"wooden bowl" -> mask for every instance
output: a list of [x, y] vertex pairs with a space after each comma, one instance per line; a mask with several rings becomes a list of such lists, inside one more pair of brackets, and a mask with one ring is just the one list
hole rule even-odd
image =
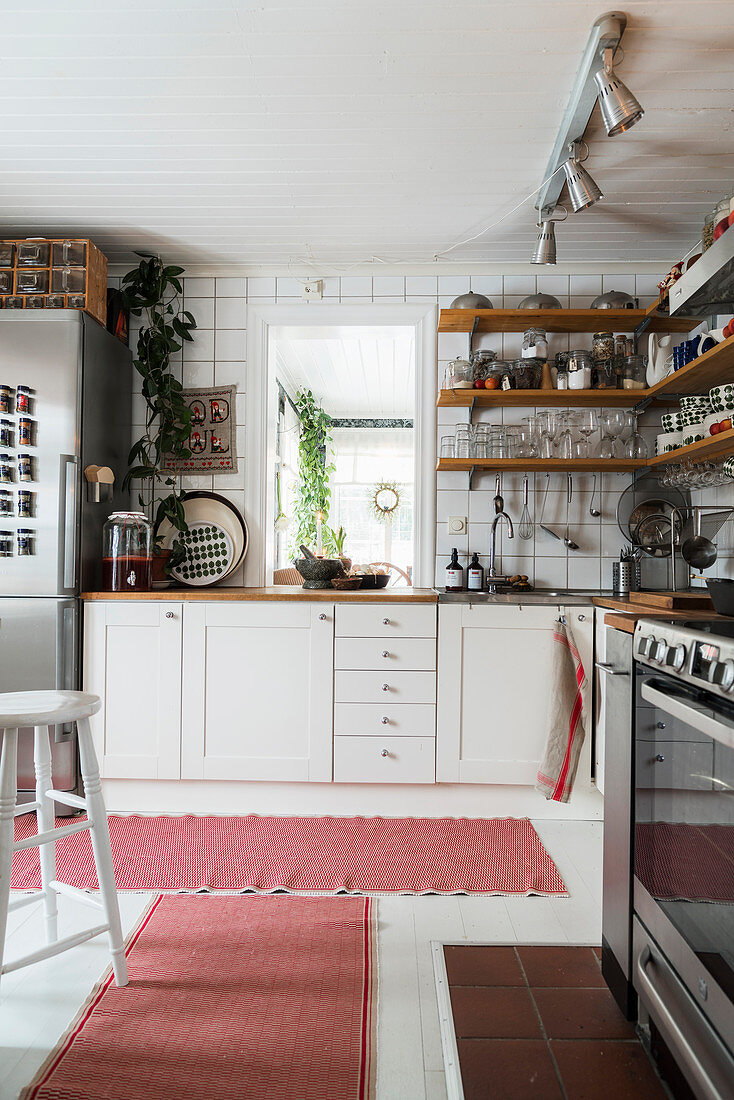
[[331, 583], [332, 587], [339, 591], [352, 591], [361, 588], [363, 578], [360, 576], [344, 576], [332, 578]]

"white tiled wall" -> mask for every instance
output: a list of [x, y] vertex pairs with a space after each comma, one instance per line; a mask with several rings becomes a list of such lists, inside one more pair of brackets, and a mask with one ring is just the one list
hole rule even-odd
[[[184, 278], [184, 304], [195, 316], [199, 325], [194, 342], [186, 345], [175, 366], [185, 385], [237, 384], [237, 452], [241, 462], [238, 474], [182, 477], [185, 488], [212, 488], [227, 495], [246, 514], [244, 486], [244, 406], [247, 302], [262, 304], [301, 300], [301, 282], [290, 276]], [[602, 513], [598, 520], [589, 515], [593, 475], [575, 475], [569, 519], [572, 537], [581, 545], [578, 552], [567, 552], [562, 543], [536, 529], [532, 539], [523, 542], [517, 535], [522, 503], [522, 476], [513, 474], [502, 479], [506, 509], [516, 522], [516, 537], [509, 541], [504, 533], [499, 543], [503, 571], [527, 574], [532, 582], [544, 586], [595, 588], [611, 586], [611, 563], [623, 541], [614, 519], [618, 493], [630, 482], [626, 475], [609, 474], [598, 478], [595, 505]], [[446, 308], [456, 295], [472, 290], [489, 295], [496, 307], [515, 307], [524, 296], [539, 291], [555, 294], [564, 306], [587, 307], [594, 296], [610, 289], [626, 290], [639, 296], [641, 306], [647, 306], [656, 295], [655, 277], [648, 275], [606, 275], [602, 273], [577, 275], [347, 275], [323, 279], [324, 301], [430, 302]], [[467, 474], [440, 474], [437, 483], [436, 582], [443, 585], [445, 567], [451, 548], [456, 545], [464, 559], [476, 549], [485, 567], [488, 561], [490, 524], [493, 514], [494, 476], [474, 477], [477, 488], [469, 492]], [[544, 521], [562, 531], [565, 527], [566, 478], [562, 475], [551, 475]], [[441, 381], [447, 361], [467, 352], [468, 342], [464, 334], [441, 334], [438, 338], [437, 386]], [[499, 355], [510, 358], [519, 355], [521, 334], [487, 334], [480, 337], [476, 346], [493, 347]], [[537, 522], [547, 481], [545, 473], [530, 476], [530, 512]], [[481, 420], [513, 422], [533, 410], [483, 410], [478, 414]], [[449, 514], [468, 517], [468, 536], [448, 536], [446, 521]], [[450, 432], [459, 417], [449, 409], [439, 409], [438, 436]], [[553, 334], [550, 339], [552, 355], [580, 338]], [[648, 413], [642, 425], [653, 444], [658, 416]], [[143, 405], [139, 394], [135, 399], [135, 438], [142, 427]], [[230, 583], [242, 583], [236, 574]]]

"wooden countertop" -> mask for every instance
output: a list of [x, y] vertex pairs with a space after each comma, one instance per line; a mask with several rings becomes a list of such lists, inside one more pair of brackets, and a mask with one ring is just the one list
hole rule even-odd
[[622, 597], [613, 597], [602, 596], [593, 598], [592, 602], [599, 607], [612, 609], [613, 613], [604, 616], [604, 624], [631, 634], [633, 633], [640, 618], [652, 618], [670, 622], [685, 620], [693, 622], [697, 620], [706, 621], [714, 620], [731, 621], [729, 617], [717, 615], [712, 609], [664, 609], [632, 602]]
[[399, 588], [376, 590], [341, 592], [334, 589], [326, 590], [308, 590], [298, 586], [281, 585], [268, 587], [223, 587], [197, 588], [193, 587], [160, 589], [147, 592], [84, 592], [81, 598], [86, 601], [296, 601], [367, 603], [438, 603], [437, 593], [431, 589]]

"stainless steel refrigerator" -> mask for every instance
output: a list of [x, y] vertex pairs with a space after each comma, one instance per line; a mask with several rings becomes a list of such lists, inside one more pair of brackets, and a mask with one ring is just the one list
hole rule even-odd
[[[132, 358], [129, 349], [91, 318], [76, 310], [1, 310], [0, 315], [0, 386], [10, 387], [11, 411], [0, 415], [6, 434], [0, 449], [0, 488], [5, 510], [0, 513], [0, 692], [80, 687], [81, 652], [80, 592], [101, 587], [101, 531], [108, 513], [129, 507], [129, 495], [121, 490], [131, 440]], [[54, 786], [70, 791], [77, 787], [78, 767], [75, 728], [57, 726], [52, 735]], [[26, 729], [19, 737], [19, 801], [31, 801], [34, 789], [32, 730]], [[82, 471], [91, 464], [113, 468], [115, 484], [108, 500], [94, 500], [101, 487], [88, 487]], [[28, 413], [16, 411], [17, 386], [30, 388]], [[30, 494], [30, 516], [19, 515], [19, 493]], [[21, 480], [23, 460], [20, 455], [29, 455], [31, 480]], [[30, 421], [30, 446], [21, 433], [21, 416]]]

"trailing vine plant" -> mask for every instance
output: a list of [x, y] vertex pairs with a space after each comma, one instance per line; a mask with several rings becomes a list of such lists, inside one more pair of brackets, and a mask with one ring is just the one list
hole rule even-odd
[[298, 455], [299, 482], [297, 486], [293, 512], [294, 528], [291, 552], [293, 556], [300, 557], [299, 545], [304, 544], [310, 548], [316, 545], [316, 512], [322, 512], [322, 528], [325, 550], [329, 549], [330, 535], [327, 523], [329, 515], [331, 496], [329, 480], [336, 468], [330, 460], [328, 452], [332, 443], [331, 428], [331, 419], [314, 398], [312, 390], [298, 390], [294, 405], [300, 424]]
[[[191, 341], [196, 322], [191, 313], [181, 308], [182, 287], [179, 278], [185, 268], [165, 265], [160, 257], [147, 253], [137, 253], [141, 262], [122, 278], [123, 299], [134, 317], [144, 316], [145, 322], [139, 333], [134, 366], [142, 378], [142, 394], [146, 404], [146, 430], [130, 450], [123, 488], [130, 488], [133, 482], [148, 483], [151, 506], [155, 501], [157, 490], [163, 487], [169, 490], [157, 503], [154, 524], [156, 547], [161, 548], [157, 532], [166, 518], [178, 533], [173, 544], [168, 569], [180, 563], [187, 554], [182, 537], [188, 530], [181, 498], [184, 492], [178, 488], [176, 475], [164, 468], [167, 457], [188, 458], [191, 454], [189, 447], [191, 411], [182, 396], [182, 385], [170, 370], [171, 356], [181, 350], [184, 341]], [[141, 508], [146, 508], [142, 488], [138, 496]]]

